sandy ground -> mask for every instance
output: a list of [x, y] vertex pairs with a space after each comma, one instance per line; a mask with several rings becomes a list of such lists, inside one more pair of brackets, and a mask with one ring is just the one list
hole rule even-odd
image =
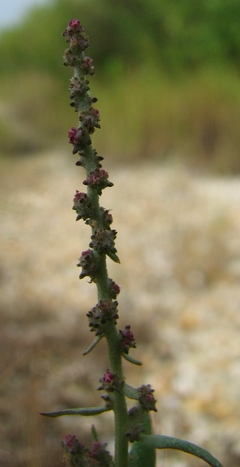
[[[185, 438], [207, 448], [228, 467], [237, 467], [240, 462], [240, 243], [240, 178], [215, 178], [199, 176], [179, 167], [164, 167], [147, 164], [136, 167], [116, 167], [109, 170], [114, 187], [104, 191], [101, 202], [104, 207], [112, 210], [114, 221], [113, 227], [118, 231], [117, 246], [121, 264], [108, 263], [110, 276], [122, 287], [119, 298], [120, 328], [130, 323], [139, 345], [132, 355], [144, 363], [140, 369], [124, 363], [128, 383], [136, 386], [149, 383], [155, 388], [159, 411], [153, 418], [155, 430], [163, 434]], [[7, 467], [61, 465], [60, 436], [69, 431], [87, 439], [86, 431], [93, 422], [75, 418], [42, 421], [38, 411], [99, 403], [99, 394], [94, 391], [107, 364], [104, 342], [86, 358], [80, 355], [93, 338], [88, 329], [85, 314], [96, 302], [95, 286], [78, 280], [77, 259], [89, 243], [89, 228], [81, 222], [75, 223], [75, 215], [72, 209], [72, 199], [76, 189], [82, 191], [83, 170], [71, 165], [71, 155], [56, 153], [1, 164], [0, 187], [1, 245], [0, 282], [1, 355], [0, 362], [0, 411], [3, 422], [0, 426], [0, 436], [3, 442], [0, 452], [0, 466]], [[160, 453], [159, 467], [200, 467], [204, 463], [184, 454], [168, 452]], [[105, 429], [101, 421], [95, 422], [104, 436], [109, 429], [109, 417], [105, 415]]]

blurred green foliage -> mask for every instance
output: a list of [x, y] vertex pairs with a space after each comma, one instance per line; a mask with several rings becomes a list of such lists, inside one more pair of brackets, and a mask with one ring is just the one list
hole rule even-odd
[[196, 70], [204, 64], [228, 63], [239, 69], [240, 65], [240, 4], [238, 0], [199, 0], [195, 2], [187, 0], [56, 0], [45, 5], [34, 7], [22, 23], [17, 27], [4, 33], [1, 38], [0, 45], [0, 72], [4, 73], [30, 67], [41, 71], [45, 70], [54, 74], [62, 75], [61, 63], [62, 43], [59, 39], [59, 35], [66, 26], [68, 18], [79, 17], [87, 30], [91, 33], [91, 45], [90, 52], [99, 71], [108, 71], [108, 65], [117, 61], [121, 62], [124, 67], [138, 66], [152, 60], [156, 66], [173, 73]]
[[[237, 125], [240, 117], [239, 101], [240, 43], [240, 2], [236, 0], [199, 0], [195, 2], [184, 0], [55, 0], [44, 5], [34, 7], [20, 24], [13, 28], [4, 31], [0, 37], [0, 141], [3, 153], [26, 153], [62, 142], [73, 116], [67, 107], [67, 88], [71, 70], [64, 70], [61, 62], [65, 44], [61, 34], [69, 19], [76, 17], [80, 19], [90, 37], [89, 53], [93, 59], [97, 73], [93, 81], [93, 86], [100, 100], [99, 108], [102, 116], [104, 134], [95, 136], [102, 150], [127, 158], [136, 158], [148, 152], [148, 157], [163, 157], [176, 154], [191, 154], [193, 160], [200, 156], [202, 160], [219, 164], [219, 170], [234, 172], [240, 169], [238, 158], [240, 144]], [[8, 113], [13, 123], [13, 135], [10, 141], [3, 128], [8, 127]], [[29, 127], [29, 131], [23, 131], [17, 123], [19, 119]]]

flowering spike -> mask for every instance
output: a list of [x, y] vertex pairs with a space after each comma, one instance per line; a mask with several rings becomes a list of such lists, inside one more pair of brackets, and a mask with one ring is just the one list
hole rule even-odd
[[[70, 44], [70, 48], [66, 50], [77, 60], [72, 63], [67, 61], [63, 63], [66, 65], [71, 66], [75, 66], [79, 60], [79, 52], [83, 52], [89, 45], [89, 39], [85, 32], [85, 31], [79, 20], [75, 19], [69, 21], [67, 28], [63, 31], [62, 35], [66, 38], [66, 42]], [[65, 54], [66, 56], [66, 51]]]
[[[116, 230], [110, 228], [113, 221], [110, 211], [99, 206], [99, 198], [103, 189], [113, 186], [106, 171], [102, 167], [101, 163], [103, 159], [92, 146], [92, 136], [96, 129], [100, 128], [100, 113], [94, 106], [97, 101], [96, 97], [91, 97], [88, 76], [94, 74], [93, 60], [84, 53], [89, 44], [89, 39], [80, 21], [75, 18], [70, 20], [63, 34], [69, 46], [64, 55], [64, 65], [73, 67], [74, 71], [69, 90], [71, 105], [78, 114], [78, 127], [71, 127], [68, 133], [69, 142], [73, 147], [73, 153], [80, 155], [76, 165], [85, 168], [86, 178], [83, 183], [87, 188], [87, 193], [76, 191], [73, 201], [73, 207], [77, 215], [77, 220], [82, 219], [91, 227], [91, 239], [88, 250], [83, 251], [77, 266], [81, 267], [80, 279], [87, 276], [97, 285], [98, 302], [87, 314], [90, 330], [95, 332], [95, 338], [84, 354], [89, 353], [104, 336], [107, 340], [109, 355], [109, 367], [100, 380], [101, 386], [97, 389], [106, 391], [102, 398], [105, 402], [105, 407], [93, 407], [69, 409], [41, 414], [51, 417], [66, 415], [97, 415], [110, 410], [114, 410], [115, 424], [115, 456], [114, 461], [106, 448], [106, 443], [100, 443], [94, 427], [92, 431], [94, 441], [89, 450], [73, 435], [66, 435], [62, 442], [68, 467], [142, 467], [155, 465], [155, 448], [171, 447], [192, 453], [205, 460], [213, 467], [221, 467], [220, 463], [204, 450], [184, 441], [166, 437], [152, 436], [149, 411], [156, 411], [154, 393], [150, 385], [143, 385], [136, 389], [125, 383], [122, 368], [122, 357], [139, 366], [141, 363], [131, 358], [128, 354], [130, 348], [136, 347], [134, 336], [129, 325], [118, 332], [116, 328], [118, 316], [118, 302], [115, 300], [120, 291], [119, 287], [107, 274], [106, 256], [119, 263], [115, 242], [117, 234]], [[126, 397], [136, 400], [136, 406], [127, 411]], [[133, 447], [128, 455], [128, 441], [133, 442]]]

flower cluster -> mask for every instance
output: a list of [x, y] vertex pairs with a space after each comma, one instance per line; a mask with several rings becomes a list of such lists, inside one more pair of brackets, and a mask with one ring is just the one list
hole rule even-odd
[[93, 134], [95, 130], [95, 128], [100, 128], [99, 119], [100, 121], [100, 115], [98, 110], [92, 107], [87, 111], [83, 112], [82, 112], [80, 117], [79, 118], [83, 125], [86, 129], [89, 134]]
[[101, 217], [101, 222], [103, 226], [105, 229], [109, 229], [109, 226], [112, 224], [113, 220], [112, 214], [108, 210], [101, 207], [100, 208], [100, 212], [99, 210]]
[[64, 457], [68, 464], [69, 465], [75, 467], [109, 467], [112, 463], [112, 457], [106, 449], [107, 443], [102, 444], [99, 442], [93, 442], [90, 449], [86, 448], [83, 444], [79, 442], [77, 438], [73, 435], [68, 434], [64, 438], [62, 443], [65, 453]]
[[[92, 106], [98, 99], [91, 96], [89, 92], [89, 82], [86, 77], [88, 75], [94, 75], [94, 69], [92, 59], [84, 54], [85, 49], [89, 46], [89, 40], [82, 25], [77, 19], [72, 19], [69, 23], [63, 34], [69, 44], [69, 48], [65, 51], [64, 58], [64, 65], [74, 67], [77, 71], [70, 81], [69, 94], [71, 101], [71, 106], [75, 108], [79, 115], [79, 128], [72, 127], [68, 133], [69, 141], [73, 146], [73, 154], [79, 153], [81, 157], [76, 165], [84, 165], [83, 158], [87, 149], [91, 144], [91, 136], [94, 132], [96, 128], [100, 128], [100, 115], [98, 110]], [[102, 167], [99, 162], [102, 158], [91, 148], [91, 154], [95, 156], [96, 168]]]
[[139, 394], [139, 402], [144, 410], [147, 411], [152, 411], [150, 410], [157, 412], [157, 410], [155, 406], [156, 402], [157, 402], [153, 395], [154, 389], [153, 390], [149, 384], [147, 385], [143, 385], [137, 389]]
[[62, 35], [66, 38], [66, 42], [69, 43], [69, 48], [65, 51], [64, 58], [64, 65], [69, 66], [76, 66], [81, 58], [82, 53], [89, 45], [89, 39], [85, 32], [85, 31], [79, 20], [75, 19], [70, 20], [66, 29], [64, 30]]
[[87, 178], [83, 183], [83, 184], [95, 189], [97, 191], [98, 195], [102, 195], [102, 190], [107, 187], [112, 187], [113, 183], [108, 180], [109, 175], [108, 174], [104, 169], [99, 169], [98, 167], [95, 171], [91, 172], [89, 176]]
[[89, 276], [92, 282], [95, 279], [98, 269], [96, 262], [96, 258], [95, 258], [93, 250], [89, 249], [84, 251], [83, 250], [81, 257], [79, 258], [79, 262], [77, 265], [78, 267], [82, 267], [82, 271], [79, 276], [80, 279], [83, 279], [85, 277]]
[[70, 127], [72, 128], [68, 131], [69, 143], [73, 145], [73, 154], [80, 152], [85, 148], [91, 144], [91, 140], [88, 133], [81, 128]]
[[121, 330], [119, 330], [120, 336], [121, 334], [121, 339], [120, 343], [122, 351], [127, 354], [128, 354], [130, 348], [136, 348], [136, 344], [134, 336], [131, 330], [130, 329], [130, 325], [127, 325], [123, 331]]
[[77, 189], [74, 197], [73, 200], [73, 208], [77, 213], [76, 221], [77, 220], [81, 219], [85, 220], [89, 219], [91, 216], [91, 209], [92, 205], [91, 201], [87, 195], [86, 193], [79, 192]]
[[120, 293], [120, 289], [119, 285], [115, 283], [112, 279], [109, 278], [108, 281], [108, 288], [109, 294], [111, 298], [112, 299], [116, 299], [117, 295]]
[[93, 233], [91, 237], [91, 241], [88, 245], [100, 254], [113, 254], [117, 252], [117, 251], [114, 245], [115, 245], [115, 240], [117, 233], [115, 230], [110, 230], [98, 229]]
[[142, 428], [141, 424], [135, 424], [130, 430], [125, 433], [125, 436], [128, 438], [129, 442], [133, 443], [134, 441], [138, 441], [140, 440], [140, 436], [144, 431], [143, 426]]
[[112, 321], [115, 325], [118, 318], [118, 309], [117, 311], [118, 302], [116, 301], [113, 302], [109, 300], [100, 300], [87, 314], [89, 321], [89, 326], [94, 333], [95, 331], [95, 335], [99, 335], [104, 334], [104, 326], [108, 321]]
[[116, 374], [113, 374], [108, 368], [102, 378], [99, 380], [101, 384], [101, 386], [97, 389], [100, 390], [104, 390], [107, 392], [112, 392], [117, 391], [118, 393], [121, 389], [124, 383], [123, 379], [119, 378]]
[[78, 120], [82, 122], [82, 126], [78, 128], [72, 126], [68, 132], [69, 143], [73, 145], [73, 154], [80, 152], [87, 146], [91, 144], [91, 140], [90, 135], [94, 134], [95, 128], [100, 128], [99, 122], [100, 118], [100, 115], [98, 110], [92, 107], [88, 111], [82, 112]]
[[91, 459], [93, 459], [98, 462], [98, 465], [102, 467], [109, 467], [112, 463], [112, 457], [109, 452], [109, 451], [106, 450], [107, 443], [94, 442], [92, 445], [91, 449], [89, 450], [88, 454]]
[[[80, 99], [82, 99], [86, 94], [89, 90], [89, 81], [88, 81], [84, 78], [79, 79], [78, 77], [74, 76], [73, 76], [70, 81], [69, 92], [69, 96], [71, 100], [71, 102], [70, 106], [75, 108], [76, 112], [80, 103]], [[89, 104], [90, 104], [92, 100], [89, 95]], [[96, 99], [95, 102], [97, 101]]]

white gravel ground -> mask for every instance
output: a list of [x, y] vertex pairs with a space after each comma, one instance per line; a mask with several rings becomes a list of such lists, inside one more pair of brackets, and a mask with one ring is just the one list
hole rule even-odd
[[[113, 210], [114, 228], [118, 229], [117, 246], [122, 265], [109, 264], [110, 275], [121, 287], [119, 305], [122, 325], [133, 323], [138, 330], [142, 321], [139, 351], [134, 351], [135, 358], [141, 357], [144, 364], [140, 377], [155, 388], [159, 411], [153, 420], [157, 431], [172, 436], [185, 437], [208, 448], [227, 465], [233, 467], [240, 464], [240, 205], [240, 178], [220, 178], [197, 176], [180, 167], [164, 167], [145, 163], [138, 167], [120, 167], [109, 170], [114, 187], [105, 191], [102, 197], [102, 205]], [[75, 223], [72, 208], [72, 199], [76, 189], [82, 190], [83, 170], [70, 165], [68, 155], [55, 153], [16, 161], [2, 166], [0, 206], [1, 224], [0, 308], [9, 314], [23, 313], [26, 306], [40, 304], [56, 313], [56, 320], [66, 327], [74, 323], [76, 313], [84, 314], [97, 302], [94, 287], [85, 280], [78, 282], [77, 259], [89, 243], [89, 228], [81, 222]], [[171, 462], [173, 467], [201, 466], [182, 455]], [[141, 385], [137, 371], [127, 373], [131, 384]], [[40, 332], [36, 325], [26, 338], [31, 344]], [[168, 466], [170, 457], [162, 453], [161, 467]], [[144, 343], [144, 330], [153, 337]], [[44, 332], [55, 332], [53, 327]]]

